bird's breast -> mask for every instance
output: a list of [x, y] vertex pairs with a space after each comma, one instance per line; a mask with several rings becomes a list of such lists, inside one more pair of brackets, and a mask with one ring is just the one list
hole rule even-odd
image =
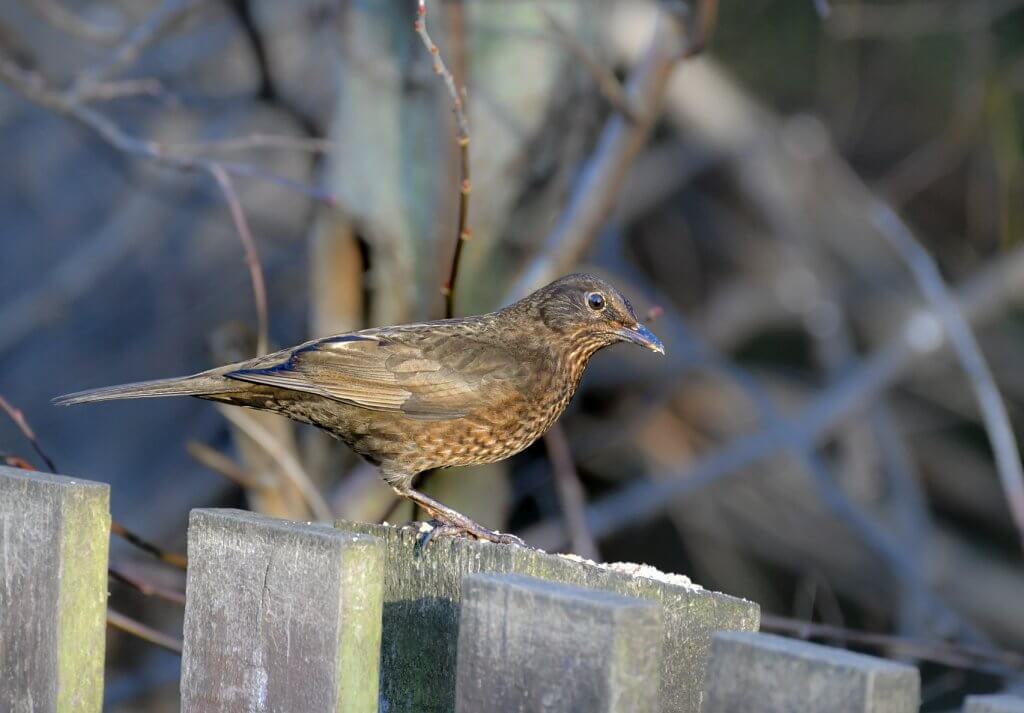
[[547, 368], [535, 371], [530, 383], [522, 385], [509, 396], [462, 418], [425, 427], [417, 435], [417, 446], [420, 453], [433, 452], [439, 460], [426, 467], [439, 467], [491, 463], [506, 459], [525, 449], [547, 431], [568, 406], [578, 385], [582, 369], [574, 370], [567, 361], [553, 361]]

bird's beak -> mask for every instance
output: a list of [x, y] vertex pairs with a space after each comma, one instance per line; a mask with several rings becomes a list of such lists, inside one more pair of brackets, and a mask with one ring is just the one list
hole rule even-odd
[[648, 328], [641, 324], [637, 323], [635, 327], [623, 327], [616, 332], [622, 340], [630, 342], [649, 349], [654, 352], [664, 355], [665, 351], [663, 344]]

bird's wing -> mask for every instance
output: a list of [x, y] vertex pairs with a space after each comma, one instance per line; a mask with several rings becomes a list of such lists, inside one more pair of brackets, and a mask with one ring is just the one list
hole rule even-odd
[[513, 387], [522, 370], [507, 350], [460, 334], [444, 334], [406, 329], [393, 331], [376, 330], [317, 340], [240, 366], [252, 366], [224, 374], [229, 378], [314, 394], [367, 409], [400, 412], [412, 417], [426, 419], [457, 418], [498, 399]]

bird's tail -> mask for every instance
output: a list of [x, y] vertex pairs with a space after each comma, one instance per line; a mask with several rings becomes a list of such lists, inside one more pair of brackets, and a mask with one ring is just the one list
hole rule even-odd
[[86, 390], [57, 397], [52, 401], [58, 405], [68, 405], [126, 399], [168, 397], [169, 396], [208, 396], [240, 390], [241, 385], [216, 373], [205, 372], [196, 375], [132, 383]]

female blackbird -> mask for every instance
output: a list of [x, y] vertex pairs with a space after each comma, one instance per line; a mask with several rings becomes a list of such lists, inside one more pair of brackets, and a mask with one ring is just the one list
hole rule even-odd
[[312, 341], [268, 355], [187, 376], [96, 389], [59, 397], [55, 403], [66, 405], [120, 399], [187, 395], [234, 405], [277, 412], [324, 429], [379, 468], [383, 479], [398, 493], [415, 501], [441, 523], [440, 531], [461, 533], [496, 542], [514, 542], [518, 539], [492, 531], [411, 487], [415, 477], [428, 469], [498, 462], [523, 450], [544, 433], [568, 406], [591, 356], [601, 348], [624, 340], [664, 354], [659, 339], [639, 322], [628, 300], [607, 282], [586, 274], [565, 276], [510, 306], [489, 314], [399, 326], [367, 329]]

